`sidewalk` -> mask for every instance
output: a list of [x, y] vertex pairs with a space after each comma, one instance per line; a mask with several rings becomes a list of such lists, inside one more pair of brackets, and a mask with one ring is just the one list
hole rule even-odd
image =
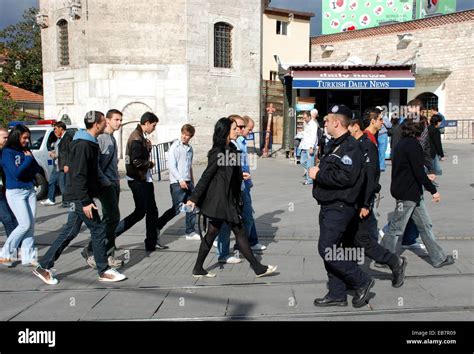
[[[263, 264], [277, 264], [279, 274], [257, 280], [247, 261], [235, 265], [219, 265], [213, 248], [205, 265], [217, 274], [216, 278], [195, 280], [191, 275], [200, 242], [184, 240], [184, 219], [181, 215], [172, 221], [162, 235], [162, 241], [171, 249], [145, 254], [143, 241], [145, 228], [144, 220], [118, 239], [119, 256], [127, 261], [122, 270], [129, 278], [123, 282], [110, 284], [98, 282], [96, 272], [88, 267], [79, 253], [89, 238], [88, 230], [84, 230], [65, 251], [55, 266], [60, 282], [57, 286], [47, 286], [31, 274], [31, 268], [23, 268], [20, 264], [13, 268], [0, 267], [0, 321], [95, 320], [321, 320], [393, 320], [397, 321], [424, 320], [472, 320], [474, 311], [473, 296], [474, 261], [473, 252], [472, 165], [472, 145], [445, 144], [449, 159], [454, 155], [458, 157], [458, 164], [444, 164], [444, 174], [440, 180], [442, 203], [438, 205], [427, 203], [440, 244], [447, 253], [456, 250], [458, 257], [457, 264], [439, 269], [432, 268], [427, 259], [408, 251], [403, 252], [408, 258], [407, 278], [403, 287], [397, 289], [391, 288], [390, 271], [371, 267], [370, 273], [376, 278], [376, 284], [372, 291], [371, 310], [367, 307], [359, 309], [349, 307], [320, 309], [313, 306], [313, 299], [326, 293], [326, 276], [322, 261], [317, 252], [318, 229], [317, 220], [318, 207], [311, 195], [311, 187], [301, 185], [302, 167], [290, 164], [288, 160], [258, 159], [258, 169], [252, 171], [255, 186], [253, 193], [257, 224], [261, 242], [269, 246], [262, 256]], [[40, 256], [44, 254], [66, 220], [66, 209], [38, 206], [36, 237]], [[383, 195], [380, 208], [382, 222], [395, 204], [389, 194], [389, 169], [382, 177]], [[156, 183], [156, 196], [160, 213], [164, 212], [171, 204], [168, 181]], [[123, 183], [120, 203], [122, 218], [132, 211], [132, 197], [127, 185]], [[195, 173], [198, 177], [205, 166], [197, 166]]]

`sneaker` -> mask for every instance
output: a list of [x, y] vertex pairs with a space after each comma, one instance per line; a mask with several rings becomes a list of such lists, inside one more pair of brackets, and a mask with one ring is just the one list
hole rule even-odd
[[158, 241], [160, 240], [157, 240], [156, 245], [156, 249], [161, 249], [161, 250], [165, 249], [169, 249], [169, 247], [165, 245], [163, 245]]
[[40, 205], [51, 206], [56, 205], [57, 203], [49, 199], [47, 199], [39, 203], [42, 204]]
[[267, 267], [267, 271], [264, 273], [257, 275], [255, 276], [258, 278], [262, 277], [267, 276], [273, 273], [277, 270], [277, 266], [269, 265]]
[[3, 266], [11, 267], [13, 264], [12, 259], [8, 258], [0, 258], [0, 264], [5, 265]]
[[453, 256], [452, 255], [448, 255], [444, 261], [442, 263], [438, 265], [434, 265], [435, 268], [440, 268], [444, 266], [450, 265], [455, 263], [455, 260]]
[[191, 275], [195, 278], [203, 278], [205, 277], [212, 278], [216, 277], [216, 274], [211, 272], [207, 272], [206, 274], [193, 274]]
[[118, 282], [123, 280], [127, 278], [125, 275], [120, 273], [116, 270], [112, 268], [113, 269], [109, 269], [103, 273], [99, 277], [99, 281], [108, 282]]
[[228, 257], [221, 259], [218, 260], [219, 263], [224, 264], [238, 264], [242, 262], [242, 260], [240, 258], [232, 256], [228, 256]]
[[213, 243], [213, 247], [217, 248], [218, 247], [218, 243], [216, 239]]
[[97, 269], [97, 267], [94, 256], [89, 256], [86, 261], [86, 262], [91, 268], [96, 269]]
[[417, 251], [426, 251], [426, 246], [422, 243], [415, 242], [414, 244], [408, 245], [402, 245], [402, 248], [407, 249], [409, 249]]
[[189, 234], [186, 234], [186, 240], [189, 240], [200, 241], [201, 239], [200, 235], [195, 232], [193, 232]]
[[121, 260], [112, 256], [109, 256], [108, 259], [108, 263], [109, 267], [114, 268], [118, 268], [122, 266], [123, 266], [124, 262]]
[[378, 239], [379, 241], [383, 239], [381, 238], [383, 238], [385, 234], [383, 230], [381, 229], [379, 229], [378, 233], [379, 237]]
[[266, 246], [259, 243], [258, 243], [253, 246], [251, 246], [252, 251], [262, 251], [267, 249], [267, 247]]
[[55, 285], [59, 282], [55, 277], [52, 271], [47, 269], [43, 269], [40, 265], [33, 270], [33, 274], [35, 275], [48, 285]]

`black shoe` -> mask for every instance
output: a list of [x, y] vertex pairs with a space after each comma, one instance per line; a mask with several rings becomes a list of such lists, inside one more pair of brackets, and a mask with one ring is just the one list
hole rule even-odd
[[156, 249], [160, 249], [161, 250], [165, 249], [169, 249], [169, 247], [165, 245], [160, 244], [159, 240], [157, 240], [156, 245]]
[[397, 265], [392, 271], [393, 278], [392, 279], [392, 287], [397, 288], [401, 287], [404, 283], [405, 276], [405, 272], [407, 265], [407, 258], [405, 257], [400, 257], [399, 263]]
[[344, 306], [348, 306], [347, 300], [345, 299], [332, 299], [327, 296], [327, 295], [323, 298], [318, 298], [314, 300], [314, 306], [320, 307], [339, 306], [343, 307]]
[[366, 305], [366, 303], [370, 293], [370, 289], [374, 286], [375, 282], [373, 279], [370, 279], [368, 283], [363, 287], [355, 290], [355, 294], [353, 298], [352, 303], [354, 308], [359, 308], [365, 305]]
[[444, 261], [442, 263], [438, 265], [434, 265], [435, 268], [440, 268], [444, 266], [454, 264], [455, 262], [455, 260], [453, 256], [452, 255], [448, 255]]

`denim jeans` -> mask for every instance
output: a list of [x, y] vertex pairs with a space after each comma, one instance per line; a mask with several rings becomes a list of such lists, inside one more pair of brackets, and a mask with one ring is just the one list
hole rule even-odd
[[413, 218], [410, 218], [405, 229], [403, 236], [402, 245], [411, 245], [415, 244], [418, 237], [419, 237], [419, 233], [417, 228], [415, 224], [412, 219]]
[[436, 154], [433, 160], [432, 167], [435, 172], [435, 175], [439, 176], [442, 175], [442, 171], [440, 161], [440, 156]]
[[7, 238], [17, 226], [18, 224], [16, 219], [7, 202], [6, 197], [1, 191], [0, 194], [0, 221], [4, 226]]
[[[314, 166], [315, 160], [315, 154], [311, 155], [309, 149], [307, 150], [302, 150], [301, 155], [301, 164], [305, 170], [306, 174], [306, 181], [308, 184], [312, 184], [313, 180], [309, 177], [309, 173], [308, 170], [312, 167]], [[312, 150], [315, 151], [317, 150]]]
[[379, 162], [380, 170], [383, 171], [386, 169], [385, 157], [388, 145], [388, 135], [385, 133], [378, 136], [378, 144]]
[[[120, 220], [119, 198], [120, 194], [120, 185], [113, 183], [111, 185], [103, 187], [98, 197], [101, 203], [102, 207], [103, 218], [103, 222], [106, 226], [107, 254], [109, 255], [113, 255], [116, 247], [115, 244], [115, 232]], [[93, 248], [93, 244], [92, 239], [88, 245], [88, 253], [92, 255]]]
[[21, 258], [22, 264], [29, 264], [36, 258], [34, 246], [34, 232], [36, 209], [36, 193], [33, 187], [30, 189], [6, 189], [6, 196], [9, 206], [18, 222], [18, 226], [11, 233], [3, 247], [2, 254], [2, 258], [16, 258], [17, 250], [21, 243]]
[[391, 252], [398, 254], [400, 252], [397, 252], [402, 241], [401, 235], [402, 236], [406, 228], [409, 219], [412, 218], [426, 247], [428, 254], [433, 265], [436, 266], [442, 263], [446, 258], [445, 253], [436, 241], [432, 228], [432, 222], [427, 212], [425, 204], [423, 199], [421, 199], [419, 205], [412, 201], [397, 201], [396, 207], [388, 226], [387, 232], [383, 238], [381, 244]]
[[157, 230], [158, 212], [155, 199], [154, 186], [152, 182], [138, 181], [135, 180], [127, 182], [132, 192], [135, 205], [135, 210], [128, 216], [119, 222], [116, 231], [116, 237], [128, 230], [139, 221], [146, 217], [146, 235], [145, 244], [146, 250], [152, 251], [156, 249], [156, 246], [158, 234]]
[[100, 275], [108, 269], [107, 251], [106, 228], [105, 223], [101, 222], [100, 217], [97, 210], [93, 210], [93, 219], [87, 218], [83, 211], [82, 204], [79, 202], [73, 202], [70, 209], [67, 222], [63, 227], [60, 233], [47, 252], [40, 260], [39, 263], [43, 269], [51, 269], [54, 265], [55, 261], [59, 258], [63, 251], [79, 233], [83, 222], [90, 230], [93, 247], [93, 252], [99, 275]]
[[54, 202], [55, 202], [56, 188], [56, 184], [58, 184], [61, 192], [61, 195], [64, 196], [65, 186], [65, 180], [66, 176], [64, 172], [62, 171], [57, 171], [56, 168], [53, 168], [53, 171], [50, 177], [50, 179], [48, 185], [48, 199]]
[[[158, 219], [158, 224], [157, 226], [159, 230], [162, 230], [167, 223], [180, 213], [180, 203], [186, 203], [194, 190], [193, 182], [187, 181], [188, 190], [182, 189], [179, 183], [170, 184], [170, 191], [173, 205]], [[186, 213], [186, 234], [190, 234], [195, 232], [196, 214], [192, 212], [190, 213]]]
[[[253, 210], [251, 197], [249, 188], [245, 188], [242, 192], [243, 209], [242, 210], [242, 217], [244, 229], [247, 235], [249, 244], [252, 247], [258, 243], [258, 238], [256, 232], [255, 226], [255, 222], [253, 216]], [[223, 259], [229, 256], [230, 252], [230, 235], [231, 231], [230, 226], [226, 223], [224, 223], [221, 228], [218, 235], [217, 243], [218, 247], [216, 252], [219, 259]], [[234, 250], [239, 249], [235, 243]]]

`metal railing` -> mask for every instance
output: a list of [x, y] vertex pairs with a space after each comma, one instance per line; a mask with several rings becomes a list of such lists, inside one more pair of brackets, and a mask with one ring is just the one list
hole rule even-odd
[[151, 170], [152, 175], [157, 175], [158, 181], [161, 181], [162, 173], [168, 170], [168, 158], [167, 153], [171, 146], [174, 141], [162, 143], [152, 146], [151, 155], [151, 160], [154, 164], [152, 171]]
[[451, 120], [453, 121], [448, 120], [445, 128], [444, 129], [444, 140], [470, 139], [474, 139], [474, 120]]

